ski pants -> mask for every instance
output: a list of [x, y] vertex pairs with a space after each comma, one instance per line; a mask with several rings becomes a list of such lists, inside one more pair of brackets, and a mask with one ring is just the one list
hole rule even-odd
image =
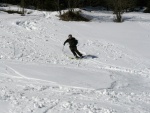
[[82, 54], [78, 51], [76, 46], [70, 46], [70, 49], [74, 56], [77, 57], [78, 54], [81, 58]]

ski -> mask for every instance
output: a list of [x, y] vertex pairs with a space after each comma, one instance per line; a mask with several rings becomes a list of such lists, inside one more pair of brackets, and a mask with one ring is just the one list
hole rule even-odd
[[80, 60], [78, 59], [82, 59], [86, 56], [81, 56], [83, 57], [77, 57], [79, 58], [73, 57], [69, 57], [67, 58], [73, 59]]

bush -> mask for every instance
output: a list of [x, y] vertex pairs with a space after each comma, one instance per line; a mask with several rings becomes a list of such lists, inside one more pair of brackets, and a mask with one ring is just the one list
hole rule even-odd
[[72, 11], [68, 11], [66, 12], [61, 15], [60, 14], [60, 19], [66, 21], [88, 21], [90, 20], [84, 17], [80, 14], [80, 11], [74, 11], [76, 12]]
[[146, 13], [150, 13], [150, 9], [148, 8], [143, 12]]
[[146, 13], [150, 13], [150, 0], [147, 5], [147, 7], [145, 11], [143, 12]]
[[20, 11], [8, 10], [6, 11], [4, 11], [10, 14], [17, 13], [18, 14], [22, 14], [22, 12]]
[[9, 14], [12, 14], [17, 13], [18, 14], [22, 14], [22, 12], [20, 11], [8, 10], [0, 10], [6, 12]]
[[0, 7], [7, 7], [9, 5], [5, 4], [1, 4], [0, 2]]

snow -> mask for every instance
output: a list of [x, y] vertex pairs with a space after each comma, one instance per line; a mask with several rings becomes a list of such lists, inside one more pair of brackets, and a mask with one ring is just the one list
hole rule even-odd
[[0, 101], [0, 105], [1, 113], [8, 113], [9, 112], [9, 108], [8, 110], [9, 106], [9, 103], [4, 101]]
[[[150, 47], [150, 34], [149, 30], [150, 24], [150, 15], [142, 13], [127, 13], [123, 15], [124, 21], [123, 23], [114, 23], [113, 20], [114, 17], [111, 12], [99, 11], [94, 11], [90, 12], [86, 11], [82, 11], [84, 16], [93, 19], [89, 22], [66, 22], [59, 20], [57, 12], [49, 12], [32, 10], [26, 9], [28, 12], [33, 12], [25, 16], [21, 16], [17, 14], [8, 14], [0, 11], [0, 82], [0, 113], [149, 113], [150, 95], [150, 54], [148, 51]], [[75, 59], [71, 59], [67, 56], [72, 56], [67, 44], [63, 48], [63, 43], [69, 34], [71, 34], [79, 40], [78, 49], [85, 55], [89, 57], [77, 60]], [[7, 9], [18, 9], [15, 5]]]

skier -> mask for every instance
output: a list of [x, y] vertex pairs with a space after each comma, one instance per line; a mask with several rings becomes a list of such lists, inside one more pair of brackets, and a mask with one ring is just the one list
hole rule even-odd
[[[76, 46], [78, 44], [78, 40], [76, 40], [74, 37], [72, 37], [71, 33], [70, 35], [68, 35], [68, 39], [64, 42], [64, 47], [66, 43], [69, 43], [69, 47], [70, 47], [71, 52], [73, 53], [74, 56], [77, 58], [82, 58], [84, 56], [77, 50], [77, 46]], [[78, 56], [78, 55], [80, 55]], [[81, 56], [79, 57], [79, 56]]]

